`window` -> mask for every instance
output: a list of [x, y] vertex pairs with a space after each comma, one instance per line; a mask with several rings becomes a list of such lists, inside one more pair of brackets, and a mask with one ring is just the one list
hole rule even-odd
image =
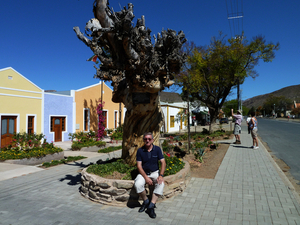
[[84, 131], [89, 131], [89, 109], [84, 109]]
[[103, 124], [106, 129], [107, 127], [107, 111], [102, 111], [103, 118], [104, 120]]
[[118, 113], [119, 112], [115, 111], [114, 116], [114, 128], [117, 128], [118, 127], [117, 123], [117, 119]]
[[170, 127], [174, 127], [175, 125], [175, 120], [174, 116], [170, 116]]
[[34, 132], [34, 116], [28, 116], [28, 124], [27, 133], [29, 134], [33, 134]]

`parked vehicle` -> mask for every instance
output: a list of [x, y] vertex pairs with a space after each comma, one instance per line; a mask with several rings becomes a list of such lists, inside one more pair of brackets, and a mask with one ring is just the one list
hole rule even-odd
[[225, 123], [228, 124], [228, 118], [221, 118], [219, 122], [221, 124]]

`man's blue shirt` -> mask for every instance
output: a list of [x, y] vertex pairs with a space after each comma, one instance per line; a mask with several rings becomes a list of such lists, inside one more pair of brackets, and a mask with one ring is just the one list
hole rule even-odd
[[138, 149], [137, 154], [137, 161], [141, 161], [142, 163], [142, 167], [143, 169], [146, 173], [155, 171], [159, 170], [159, 163], [158, 165], [159, 160], [163, 159], [164, 158], [160, 147], [158, 146], [153, 145], [153, 147], [151, 151], [149, 153], [147, 150], [144, 146]]

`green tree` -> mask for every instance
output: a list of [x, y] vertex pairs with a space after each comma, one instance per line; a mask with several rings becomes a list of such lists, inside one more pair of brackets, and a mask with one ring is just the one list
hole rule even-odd
[[189, 97], [192, 102], [195, 98], [206, 104], [210, 112], [211, 124], [215, 122], [219, 112], [232, 89], [236, 87], [238, 83], [242, 84], [247, 76], [254, 78], [258, 75], [254, 68], [258, 63], [260, 59], [265, 62], [269, 62], [273, 60], [275, 56], [275, 50], [279, 50], [279, 44], [267, 43], [263, 37], [256, 37], [249, 41], [245, 38], [241, 39], [237, 38], [230, 38], [227, 42], [224, 37], [221, 33], [218, 38], [212, 38], [210, 45], [198, 47], [190, 44], [182, 50], [187, 53], [188, 58], [186, 67], [182, 71], [176, 78], [178, 84], [182, 86], [182, 96]]
[[[223, 111], [227, 117], [231, 116], [231, 109], [236, 109], [238, 106], [238, 101], [236, 99], [232, 99], [234, 100], [225, 101], [222, 108]], [[248, 115], [249, 110], [250, 109], [243, 105], [242, 106], [242, 115]]]
[[263, 104], [263, 109], [264, 109], [266, 114], [273, 114], [274, 109], [275, 109], [275, 113], [280, 115], [282, 112], [285, 116], [285, 113], [286, 111], [291, 109], [293, 102], [293, 101], [289, 99], [284, 96], [275, 96], [272, 94], [270, 94]]

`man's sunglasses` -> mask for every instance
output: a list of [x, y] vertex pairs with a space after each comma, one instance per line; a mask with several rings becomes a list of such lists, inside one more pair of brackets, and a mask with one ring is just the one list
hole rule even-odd
[[147, 140], [151, 141], [153, 139], [151, 138], [144, 138], [144, 141], [148, 141]]

